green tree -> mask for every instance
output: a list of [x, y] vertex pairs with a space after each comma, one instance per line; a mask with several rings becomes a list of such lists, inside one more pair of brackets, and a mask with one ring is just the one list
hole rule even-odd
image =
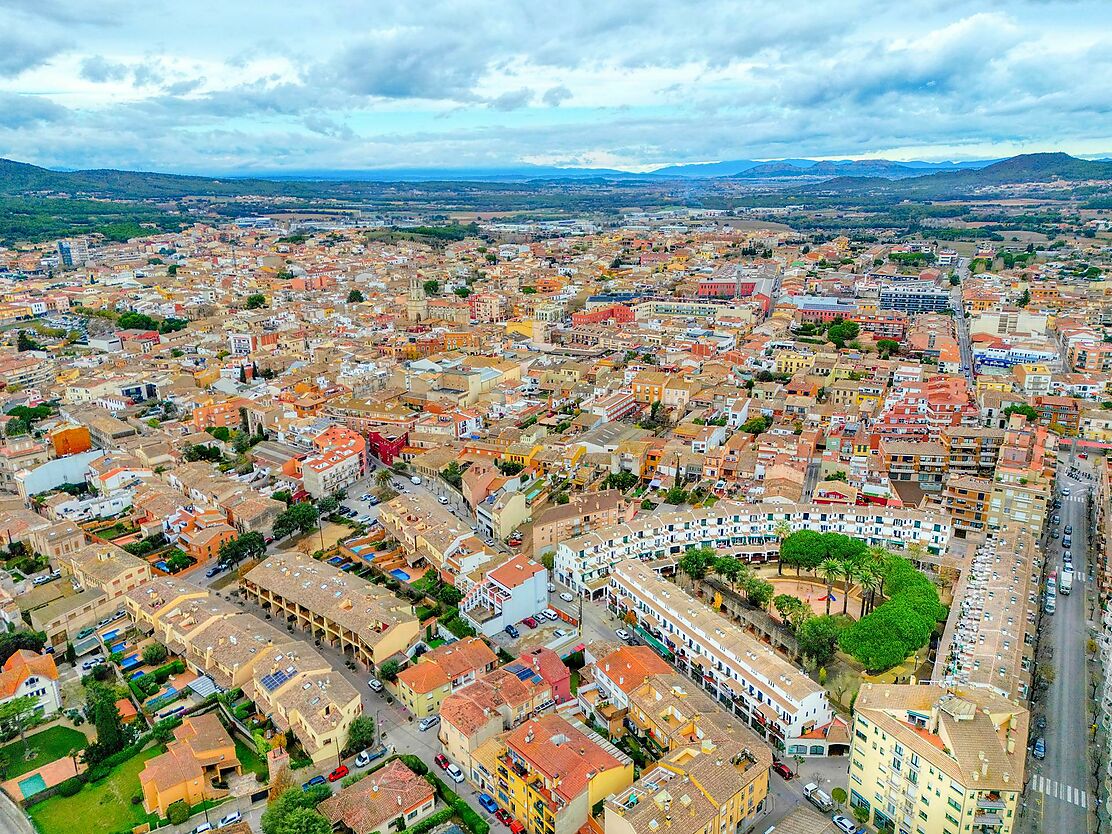
[[639, 481], [638, 476], [631, 472], [623, 472], [611, 473], [606, 477], [603, 483], [604, 488], [611, 489], [615, 489], [624, 492], [636, 486]]
[[720, 576], [733, 586], [742, 575], [743, 573], [748, 573], [748, 566], [739, 561], [736, 557], [727, 555], [715, 558], [709, 569]]
[[[0, 666], [5, 662], [18, 650], [25, 649], [39, 654], [46, 643], [46, 634], [25, 629], [10, 632], [0, 633]], [[23, 552], [16, 549], [13, 544], [8, 550], [14, 556]]]
[[18, 736], [23, 745], [23, 754], [27, 756], [27, 748], [25, 736], [26, 731], [36, 719], [36, 711], [38, 700], [34, 695], [26, 695], [13, 698], [0, 705], [0, 729], [5, 737]]
[[715, 551], [709, 547], [695, 547], [687, 550], [679, 562], [679, 568], [695, 581], [702, 580], [710, 569], [715, 565], [716, 559]]
[[379, 675], [383, 680], [390, 681], [395, 681], [400, 670], [400, 664], [394, 660], [386, 660], [379, 668]]
[[451, 461], [440, 473], [441, 478], [447, 483], [457, 489], [462, 489], [462, 469], [457, 461]]
[[893, 355], [898, 354], [900, 346], [898, 340], [882, 339], [877, 342], [878, 351], [881, 357], [886, 359]]
[[1025, 307], [1029, 304], [1031, 300], [1031, 296], [1030, 292], [1028, 288], [1024, 288], [1022, 292], [1017, 301], [1017, 306], [1021, 307]]
[[25, 330], [19, 330], [17, 337], [17, 352], [21, 352], [39, 350], [43, 350], [43, 346], [29, 335]]
[[664, 501], [665, 503], [679, 506], [688, 503], [690, 497], [687, 491], [679, 486], [672, 486], [665, 494]]
[[172, 825], [180, 825], [186, 822], [190, 816], [190, 809], [187, 803], [183, 800], [176, 800], [167, 807], [167, 818]]
[[465, 286], [455, 288], [454, 292], [458, 297], [463, 298], [467, 298], [471, 294], [471, 290]]
[[826, 556], [826, 545], [822, 534], [816, 531], [804, 529], [796, 531], [787, 536], [781, 543], [779, 557], [780, 561], [789, 566], [795, 567], [798, 575], [801, 569], [815, 570]]
[[144, 663], [149, 666], [157, 666], [164, 662], [168, 656], [168, 652], [165, 646], [159, 643], [151, 643], [143, 648], [142, 653], [142, 659]]
[[427, 280], [422, 285], [425, 292], [428, 296], [435, 296], [439, 294], [440, 288], [440, 283], [436, 280]]
[[260, 309], [266, 307], [267, 304], [265, 295], [258, 293], [248, 295], [245, 301], [245, 308], [251, 310]]
[[353, 720], [349, 726], [346, 746], [344, 750], [346, 755], [350, 755], [368, 748], [375, 747], [377, 743], [374, 719], [367, 715], [360, 715]]
[[122, 749], [124, 742], [119, 711], [116, 706], [113, 692], [106, 689], [99, 689], [94, 698], [92, 706], [93, 722], [97, 732], [97, 743], [104, 754], [109, 755]]
[[1004, 417], [1009, 418], [1014, 414], [1022, 414], [1029, 422], [1038, 422], [1040, 416], [1038, 411], [1031, 405], [1026, 403], [1014, 404], [1007, 406], [1004, 410]]
[[339, 508], [340, 502], [335, 496], [329, 495], [323, 497], [318, 501], [317, 506], [320, 515], [325, 516], [334, 512]]
[[361, 291], [357, 288], [349, 291], [347, 298], [347, 303], [361, 303], [365, 301], [365, 299]]
[[813, 660], [818, 666], [824, 666], [833, 659], [838, 637], [842, 629], [838, 620], [834, 617], [828, 615], [807, 618], [800, 625], [796, 632], [796, 636], [800, 651], [803, 655]]
[[296, 787], [289, 788], [272, 801], [264, 812], [260, 821], [263, 834], [331, 834], [331, 823], [314, 809], [318, 804], [331, 796], [331, 789], [326, 785], [319, 785], [306, 790]]
[[744, 584], [747, 598], [751, 603], [762, 609], [767, 608], [774, 596], [774, 586], [768, 581], [758, 577], [750, 577], [747, 578]]
[[832, 587], [833, 582], [842, 575], [842, 564], [840, 560], [833, 558], [826, 558], [819, 565], [817, 569], [818, 573], [824, 581], [826, 586], [826, 615], [829, 616], [831, 603]]
[[741, 425], [741, 430], [750, 434], [758, 435], [768, 430], [772, 422], [766, 416], [756, 416], [748, 420]]
[[283, 538], [295, 532], [305, 533], [317, 526], [319, 516], [316, 508], [310, 502], [300, 502], [291, 505], [288, 509], [278, 515], [275, 520], [273, 527], [275, 538]]
[[381, 468], [376, 471], [374, 478], [375, 483], [378, 488], [383, 489], [389, 486], [391, 482], [391, 476], [390, 471], [384, 468]]
[[836, 321], [827, 328], [827, 338], [839, 349], [845, 348], [846, 343], [854, 339], [859, 335], [860, 329], [859, 325], [855, 322]]

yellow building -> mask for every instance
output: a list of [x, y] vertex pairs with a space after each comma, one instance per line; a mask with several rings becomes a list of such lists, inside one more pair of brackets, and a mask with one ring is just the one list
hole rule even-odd
[[148, 813], [156, 813], [165, 818], [169, 804], [180, 800], [191, 807], [207, 799], [217, 799], [226, 795], [228, 791], [212, 787], [212, 781], [223, 779], [230, 773], [239, 773], [241, 768], [235, 752], [234, 742], [215, 713], [185, 718], [180, 726], [174, 729], [175, 741], [168, 744], [166, 752], [148, 760], [139, 776], [144, 806]]
[[572, 834], [585, 824], [595, 804], [630, 787], [634, 774], [632, 761], [609, 743], [577, 722], [573, 723], [559, 716], [551, 714], [526, 721], [511, 731], [491, 739], [476, 750], [472, 758], [470, 778], [479, 788], [487, 793], [531, 834]]
[[987, 689], [969, 687], [959, 691], [936, 685], [904, 685], [864, 684], [856, 700], [848, 788], [850, 807], [867, 809], [872, 826], [930, 834], [1012, 834], [1018, 801], [1023, 788], [1029, 711]]
[[438, 713], [442, 702], [449, 694], [474, 682], [478, 676], [492, 670], [497, 662], [497, 656], [481, 638], [469, 637], [432, 650], [422, 655], [417, 663], [399, 673], [396, 684], [398, 698], [415, 717], [419, 718]]

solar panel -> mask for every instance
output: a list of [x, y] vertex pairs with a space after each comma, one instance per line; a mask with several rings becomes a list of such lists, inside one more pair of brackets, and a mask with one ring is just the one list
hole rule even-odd
[[264, 676], [261, 680], [262, 685], [268, 692], [272, 692], [277, 688], [289, 680], [292, 676], [285, 670], [279, 670], [275, 672]]

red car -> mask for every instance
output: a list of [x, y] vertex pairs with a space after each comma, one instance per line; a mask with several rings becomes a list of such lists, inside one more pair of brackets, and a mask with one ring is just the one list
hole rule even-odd
[[436, 765], [442, 769], [446, 769], [449, 765], [449, 761], [445, 755], [441, 754], [437, 754], [434, 758]]
[[536, 628], [538, 624], [536, 619], [532, 617], [527, 617], [522, 620], [523, 623], [532, 629]]
[[332, 771], [327, 778], [329, 782], [335, 782], [343, 778], [348, 775], [349, 771], [348, 766], [341, 765]]
[[498, 819], [499, 822], [508, 827], [514, 821], [510, 814], [499, 807], [495, 812], [494, 816]]
[[773, 764], [772, 769], [785, 780], [791, 780], [794, 776], [794, 774], [788, 766], [782, 762], [777, 762]]

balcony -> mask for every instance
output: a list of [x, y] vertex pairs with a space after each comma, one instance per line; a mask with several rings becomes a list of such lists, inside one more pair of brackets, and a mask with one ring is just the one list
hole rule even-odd
[[1002, 811], [1006, 809], [1006, 803], [1002, 800], [996, 797], [982, 797], [977, 799], [976, 806], [977, 810], [982, 811]]
[[998, 815], [994, 814], [978, 814], [974, 816], [973, 823], [975, 827], [977, 826], [990, 829], [995, 828], [1001, 828], [1004, 824], [1004, 819]]

